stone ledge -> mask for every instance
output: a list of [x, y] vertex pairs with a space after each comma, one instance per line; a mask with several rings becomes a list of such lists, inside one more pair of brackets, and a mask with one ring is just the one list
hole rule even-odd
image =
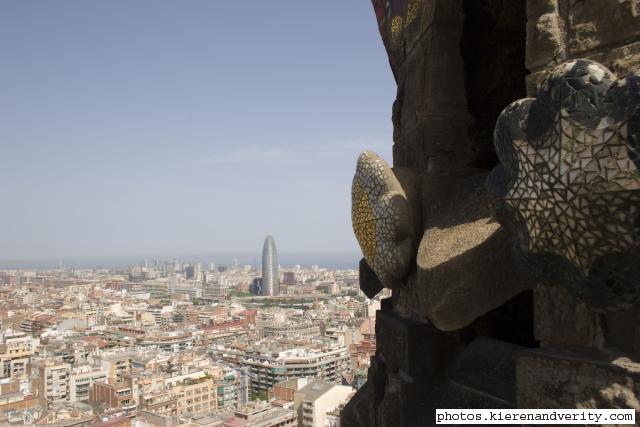
[[562, 349], [539, 349], [527, 351], [521, 354], [516, 363], [517, 391], [517, 399], [518, 407], [525, 408], [632, 408], [636, 410], [636, 417], [640, 416], [640, 364], [625, 357], [592, 351], [588, 354], [583, 348], [579, 353]]
[[541, 346], [548, 347], [556, 345], [590, 347], [601, 347], [603, 340], [603, 333], [598, 319], [599, 315], [587, 309], [584, 303], [579, 303], [563, 288], [539, 285], [534, 288], [534, 308], [535, 312], [534, 335], [541, 342]]

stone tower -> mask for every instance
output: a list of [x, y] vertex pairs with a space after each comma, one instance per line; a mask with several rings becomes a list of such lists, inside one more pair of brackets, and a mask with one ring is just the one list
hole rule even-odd
[[636, 1], [516, 0], [373, 0], [373, 7], [398, 90], [391, 114], [394, 126], [392, 167], [370, 151], [359, 157], [352, 189], [352, 223], [364, 256], [360, 264], [360, 287], [370, 298], [386, 286], [393, 296], [384, 300], [376, 322], [377, 353], [368, 372], [368, 380], [342, 412], [343, 426], [422, 426], [435, 424], [435, 408], [634, 408], [640, 416], [640, 64], [640, 4]]

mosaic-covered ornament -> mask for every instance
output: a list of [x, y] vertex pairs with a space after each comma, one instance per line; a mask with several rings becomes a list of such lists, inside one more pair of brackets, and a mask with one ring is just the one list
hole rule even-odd
[[640, 301], [640, 187], [638, 144], [640, 121], [640, 76], [634, 75], [619, 80], [601, 64], [587, 60], [576, 60], [557, 66], [539, 87], [537, 98], [519, 100], [506, 107], [498, 118], [494, 134], [494, 145], [501, 162], [490, 175], [487, 184], [496, 218], [516, 236], [517, 249], [523, 259], [546, 283], [564, 286], [595, 311], [612, 311], [631, 308]]
[[373, 152], [366, 151], [359, 156], [352, 186], [352, 223], [355, 234], [366, 261], [385, 287], [394, 288], [400, 284], [400, 280], [406, 276], [409, 270], [414, 249], [413, 238], [414, 234], [410, 208], [406, 195], [400, 183], [387, 163]]

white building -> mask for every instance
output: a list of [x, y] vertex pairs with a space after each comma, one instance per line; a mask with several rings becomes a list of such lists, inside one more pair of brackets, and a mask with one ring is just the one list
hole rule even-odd
[[352, 387], [325, 383], [320, 381], [314, 381], [294, 393], [294, 409], [298, 416], [298, 426], [303, 427], [325, 427], [325, 422], [326, 414], [332, 411], [347, 400], [351, 394], [355, 391]]
[[48, 409], [56, 404], [65, 404], [69, 402], [69, 375], [71, 371], [71, 365], [67, 363], [56, 363], [52, 361], [43, 361], [37, 365], [39, 394], [42, 398]]
[[375, 299], [371, 300], [367, 299], [364, 303], [363, 309], [363, 313], [364, 317], [373, 318], [377, 317], [376, 316], [376, 311], [381, 309], [381, 302], [379, 299]]
[[106, 372], [100, 368], [87, 365], [83, 365], [72, 369], [69, 378], [69, 403], [81, 402], [85, 402], [89, 400], [89, 393], [95, 380], [96, 381], [105, 381], [107, 377]]

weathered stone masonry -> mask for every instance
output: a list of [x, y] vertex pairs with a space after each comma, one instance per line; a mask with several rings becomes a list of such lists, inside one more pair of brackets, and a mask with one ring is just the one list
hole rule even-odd
[[371, 296], [385, 286], [393, 289], [393, 297], [385, 300], [376, 325], [378, 348], [366, 383], [346, 408], [341, 419], [345, 426], [418, 426], [435, 424], [434, 408], [586, 408], [625, 407], [640, 410], [640, 220], [638, 154], [640, 116], [640, 1], [597, 0], [373, 0], [374, 10], [398, 88], [392, 116], [394, 125], [393, 169], [370, 152], [361, 157], [354, 181], [354, 226], [365, 255], [360, 265], [362, 289]]

